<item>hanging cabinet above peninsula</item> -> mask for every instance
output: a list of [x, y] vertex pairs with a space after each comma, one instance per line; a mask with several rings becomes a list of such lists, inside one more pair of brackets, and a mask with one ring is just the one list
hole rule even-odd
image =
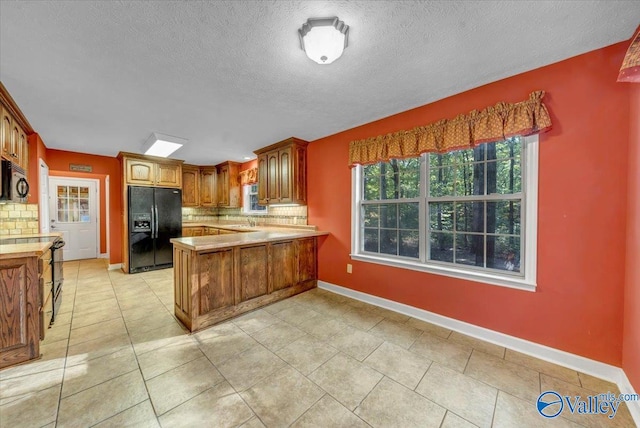
[[258, 204], [263, 205], [292, 204], [306, 205], [306, 154], [308, 142], [293, 137], [253, 152], [258, 156]]

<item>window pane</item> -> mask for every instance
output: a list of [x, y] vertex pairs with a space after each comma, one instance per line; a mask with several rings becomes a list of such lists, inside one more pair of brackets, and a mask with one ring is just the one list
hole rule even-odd
[[364, 228], [364, 251], [366, 251], [378, 253], [378, 245], [379, 241], [378, 234], [378, 229], [372, 229]]
[[69, 195], [76, 198], [78, 197], [78, 187], [69, 187]]
[[460, 151], [452, 151], [452, 152], [442, 153], [444, 154], [430, 153], [429, 156], [429, 162], [431, 167], [450, 166], [459, 161]]
[[398, 227], [397, 222], [397, 204], [381, 204], [380, 207], [380, 227], [385, 228], [392, 228], [396, 229]]
[[370, 164], [372, 165], [367, 165], [363, 167], [363, 172], [364, 176], [368, 177], [371, 176], [379, 176], [380, 174], [380, 168], [379, 164]]
[[484, 235], [474, 235], [459, 233], [455, 235], [456, 258], [455, 262], [459, 264], [471, 265], [475, 266], [484, 267]]
[[68, 216], [66, 211], [58, 211], [57, 221], [62, 222], [67, 222], [68, 220]]
[[398, 204], [399, 216], [399, 229], [419, 229], [419, 203], [404, 203], [402, 204]]
[[[521, 171], [520, 164], [513, 159], [508, 160], [502, 160], [489, 163], [487, 167], [490, 171], [492, 167], [496, 169], [495, 178], [495, 184], [491, 193], [508, 194], [518, 193], [521, 192]], [[493, 185], [487, 184], [489, 190], [491, 190]], [[488, 180], [490, 176], [488, 175]]]
[[520, 237], [487, 236], [487, 267], [516, 272], [520, 272], [520, 261], [521, 257], [520, 248]]
[[420, 195], [420, 175], [418, 170], [414, 172], [401, 173], [400, 178], [400, 198], [418, 198]]
[[376, 200], [380, 199], [380, 176], [371, 176], [365, 178], [364, 183], [364, 200]]
[[455, 202], [456, 226], [456, 231], [483, 233], [484, 231], [484, 202], [478, 202]]
[[396, 255], [398, 254], [398, 231], [394, 229], [380, 229], [380, 253]]
[[453, 216], [453, 203], [429, 203], [430, 229], [433, 230], [440, 230], [453, 231], [453, 225], [454, 221]]
[[430, 235], [430, 250], [429, 259], [431, 260], [447, 262], [453, 262], [453, 234], [448, 233], [432, 232]]
[[429, 179], [430, 180], [429, 187], [429, 194], [433, 197], [440, 197], [453, 195], [454, 177], [454, 167], [444, 167], [442, 168], [430, 168]]
[[67, 186], [57, 186], [57, 192], [59, 197], [64, 197], [68, 195], [68, 190]]
[[364, 227], [379, 227], [379, 204], [372, 205], [368, 204], [363, 206], [363, 215]]
[[521, 209], [521, 203], [518, 199], [513, 201], [509, 201], [487, 202], [487, 232], [492, 233], [516, 235], [520, 235]]
[[417, 258], [419, 257], [419, 231], [417, 230], [410, 231], [406, 230], [400, 230], [400, 254], [401, 256]]
[[517, 163], [519, 163], [521, 152], [522, 147], [522, 143], [520, 137], [514, 137], [503, 141], [494, 143], [496, 148], [496, 159], [502, 159], [515, 158]]

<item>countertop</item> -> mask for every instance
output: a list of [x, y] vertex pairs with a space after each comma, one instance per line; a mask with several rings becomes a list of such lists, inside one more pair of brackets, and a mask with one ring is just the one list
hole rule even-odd
[[[30, 243], [18, 244], [4, 244], [0, 245], [0, 259], [9, 259], [21, 257], [39, 257], [47, 251], [51, 247], [52, 243], [51, 241], [47, 242]], [[44, 234], [32, 234], [14, 235], [0, 236], [0, 240], [8, 238], [10, 239], [15, 238], [20, 238], [43, 237], [54, 236], [61, 237], [61, 233], [46, 233]]]
[[190, 237], [177, 238], [171, 239], [172, 243], [177, 246], [197, 251], [210, 250], [222, 248], [233, 247], [243, 245], [302, 238], [328, 235], [329, 232], [310, 230], [306, 230], [287, 228], [279, 228], [270, 227], [266, 228], [256, 228], [263, 230], [246, 232], [247, 229], [243, 229], [244, 233]]
[[229, 222], [223, 223], [199, 221], [188, 221], [186, 222], [182, 222], [182, 227], [209, 227], [242, 232], [253, 231], [290, 230], [292, 229], [297, 230], [316, 231], [317, 227], [313, 225], [279, 225], [275, 224], [271, 225], [250, 226], [248, 223], [236, 222]]

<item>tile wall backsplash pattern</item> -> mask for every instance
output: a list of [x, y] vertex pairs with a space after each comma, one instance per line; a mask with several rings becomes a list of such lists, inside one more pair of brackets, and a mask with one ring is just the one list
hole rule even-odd
[[258, 225], [307, 225], [307, 206], [283, 206], [279, 207], [269, 207], [267, 214], [252, 215], [243, 213], [241, 208], [211, 208], [207, 207], [189, 208], [182, 208], [182, 216], [183, 222], [194, 221], [213, 222], [222, 221], [239, 222], [243, 223], [249, 220], [256, 221]]
[[38, 214], [39, 216], [38, 204], [28, 204], [6, 203], [0, 205], [0, 235], [13, 235], [39, 233]]

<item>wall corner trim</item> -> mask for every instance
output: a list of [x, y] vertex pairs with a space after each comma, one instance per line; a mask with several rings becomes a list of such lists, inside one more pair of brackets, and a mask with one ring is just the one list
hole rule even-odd
[[[444, 316], [411, 306], [323, 281], [318, 280], [318, 288], [322, 289], [412, 317], [498, 345], [556, 364], [613, 382], [618, 385], [621, 393], [630, 394], [635, 394], [634, 389], [622, 368], [611, 365], [536, 343]], [[628, 401], [627, 405], [636, 425], [640, 426], [640, 401]]]

